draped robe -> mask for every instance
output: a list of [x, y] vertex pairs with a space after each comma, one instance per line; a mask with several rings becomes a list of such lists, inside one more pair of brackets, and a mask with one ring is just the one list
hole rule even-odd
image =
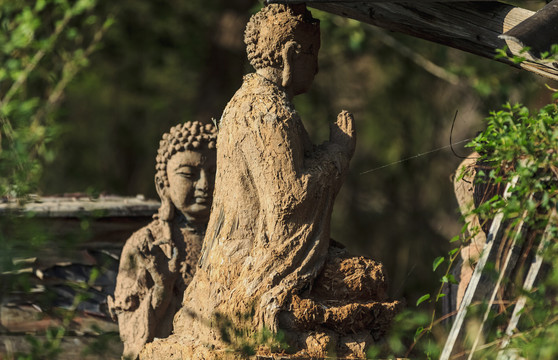
[[350, 157], [338, 144], [327, 142], [319, 146], [312, 145], [299, 116], [283, 88], [257, 74], [249, 74], [224, 111], [220, 122], [217, 146], [217, 170], [213, 206], [196, 275], [184, 294], [183, 307], [174, 320], [175, 333], [189, 341], [206, 343], [219, 340], [218, 331], [214, 327], [213, 316], [218, 313], [228, 316], [247, 313], [254, 309], [253, 325], [254, 329], [264, 326], [273, 330], [280, 328], [278, 313], [285, 310], [290, 296], [309, 288], [324, 264], [330, 241], [330, 220], [333, 203], [347, 169]]

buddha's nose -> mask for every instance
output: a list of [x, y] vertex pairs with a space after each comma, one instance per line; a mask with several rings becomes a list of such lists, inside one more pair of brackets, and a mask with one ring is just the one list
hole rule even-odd
[[196, 190], [204, 192], [207, 192], [209, 187], [208, 177], [207, 176], [206, 172], [202, 170], [200, 173], [200, 176], [196, 183]]

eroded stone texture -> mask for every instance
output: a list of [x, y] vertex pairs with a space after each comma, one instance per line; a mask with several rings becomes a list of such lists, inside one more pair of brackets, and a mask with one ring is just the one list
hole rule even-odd
[[[488, 165], [479, 160], [480, 156], [478, 153], [474, 152], [460, 164], [455, 175], [454, 186], [455, 195], [458, 202], [460, 211], [467, 225], [467, 233], [470, 239], [460, 252], [461, 259], [454, 271], [454, 275], [459, 283], [452, 290], [453, 302], [443, 310], [447, 313], [458, 310], [473, 275], [474, 269], [480, 257], [486, 242], [492, 220], [481, 218], [474, 212], [476, 208], [496, 195], [502, 196], [504, 191], [504, 186], [495, 183], [489, 180], [488, 177], [478, 170], [488, 168]], [[476, 286], [491, 286], [493, 285], [481, 283]], [[504, 262], [503, 258], [497, 261], [497, 265]], [[499, 257], [504, 257], [503, 253]]]
[[141, 353], [141, 359], [208, 359], [236, 357], [225, 351], [228, 344], [222, 341], [215, 317], [216, 312], [233, 320], [240, 314], [250, 314], [249, 329], [253, 332], [264, 327], [285, 332], [292, 351], [301, 355], [323, 356], [331, 350], [361, 357], [366, 349], [384, 331], [400, 303], [386, 301], [386, 283], [382, 265], [364, 257], [350, 257], [343, 249], [330, 245], [330, 219], [334, 199], [342, 183], [355, 147], [354, 119], [350, 113], [342, 111], [331, 127], [330, 140], [318, 146], [313, 145], [292, 103], [292, 97], [308, 90], [318, 69], [317, 54], [320, 44], [318, 23], [303, 6], [268, 5], [251, 19], [245, 34], [248, 56], [257, 73], [248, 75], [225, 109], [219, 127], [215, 197], [197, 272], [185, 294], [182, 308], [174, 319], [174, 336], [147, 345]]
[[477, 158], [480, 156], [474, 152], [470, 157], [466, 159], [459, 165], [454, 182], [454, 190], [461, 214], [463, 215], [468, 227], [468, 231], [471, 236], [471, 242], [461, 250], [461, 257], [460, 266], [457, 270], [459, 282], [455, 296], [455, 302], [451, 309], [447, 309], [453, 311], [459, 308], [464, 295], [473, 273], [474, 267], [480, 256], [483, 248], [486, 242], [486, 235], [482, 228], [478, 216], [472, 212], [476, 207], [474, 196], [475, 188], [475, 180], [477, 171], [476, 166]]
[[323, 357], [328, 355], [349, 356], [365, 358], [367, 349], [382, 338], [402, 304], [397, 301], [389, 301], [387, 295], [387, 280], [382, 264], [368, 258], [352, 256], [344, 249], [334, 243], [330, 246], [324, 267], [313, 283], [311, 290], [292, 296], [289, 306], [289, 311], [282, 313], [281, 328], [286, 330], [291, 342], [301, 356]]
[[216, 131], [214, 126], [193, 122], [173, 127], [168, 134], [163, 135], [157, 159], [156, 187], [161, 200], [161, 207], [151, 223], [133, 234], [127, 241], [122, 251], [114, 298], [108, 297], [109, 308], [114, 319], [118, 320], [121, 339], [124, 343], [124, 357], [135, 359], [145, 344], [156, 338], [164, 338], [171, 334], [173, 327], [173, 317], [180, 307], [184, 291], [194, 276], [209, 215], [214, 184]]

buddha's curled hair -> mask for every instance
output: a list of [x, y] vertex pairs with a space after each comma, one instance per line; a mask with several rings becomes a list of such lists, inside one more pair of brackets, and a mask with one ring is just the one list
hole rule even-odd
[[266, 6], [260, 11], [252, 16], [246, 27], [244, 37], [248, 60], [255, 69], [259, 69], [269, 67], [281, 68], [283, 66], [282, 53], [282, 49], [285, 44], [296, 39], [296, 36], [300, 30], [308, 32], [309, 27], [312, 31], [319, 32], [319, 21], [313, 18], [311, 14], [304, 5], [295, 5], [271, 4]]
[[163, 180], [165, 186], [169, 186], [166, 169], [169, 159], [178, 152], [189, 150], [216, 149], [217, 129], [213, 124], [204, 124], [197, 121], [193, 121], [177, 125], [171, 128], [168, 133], [163, 134], [162, 139], [159, 144], [158, 153], [156, 159], [156, 176]]

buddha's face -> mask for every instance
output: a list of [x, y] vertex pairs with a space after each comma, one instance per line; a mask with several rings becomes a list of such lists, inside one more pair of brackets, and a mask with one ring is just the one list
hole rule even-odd
[[169, 183], [169, 188], [167, 193], [175, 207], [190, 221], [197, 222], [207, 222], [210, 212], [214, 186], [216, 166], [216, 154], [215, 150], [204, 149], [206, 150], [194, 151], [187, 150], [176, 153], [168, 160], [167, 167], [167, 175]]
[[294, 95], [301, 94], [307, 92], [310, 88], [315, 76], [318, 71], [318, 53], [320, 46], [320, 36], [319, 31], [314, 31], [304, 38], [300, 39], [297, 41], [300, 45], [300, 50], [293, 56], [292, 72], [292, 87]]

